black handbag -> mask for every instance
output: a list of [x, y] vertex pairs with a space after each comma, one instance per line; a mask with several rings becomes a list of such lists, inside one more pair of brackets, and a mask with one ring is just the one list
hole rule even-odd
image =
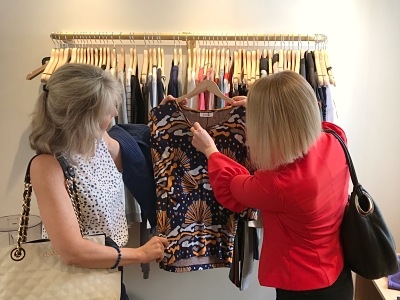
[[399, 268], [396, 250], [395, 242], [391, 232], [387, 225], [379, 208], [371, 196], [361, 185], [358, 181], [353, 163], [348, 150], [344, 142], [336, 132], [328, 129], [323, 129], [323, 131], [332, 134], [340, 143], [345, 153], [353, 185], [353, 189], [346, 205], [343, 220], [340, 229], [341, 240], [345, 262], [353, 272], [367, 279], [376, 279], [396, 273]]

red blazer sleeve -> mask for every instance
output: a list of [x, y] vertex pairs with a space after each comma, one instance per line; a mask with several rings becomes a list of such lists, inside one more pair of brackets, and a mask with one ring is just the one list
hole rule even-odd
[[223, 206], [234, 212], [240, 212], [244, 210], [248, 207], [263, 210], [278, 211], [282, 210], [282, 203], [279, 190], [274, 179], [269, 172], [258, 172], [254, 175], [250, 175], [247, 169], [233, 160], [218, 152], [211, 154], [208, 160], [208, 172], [211, 186], [217, 201]]

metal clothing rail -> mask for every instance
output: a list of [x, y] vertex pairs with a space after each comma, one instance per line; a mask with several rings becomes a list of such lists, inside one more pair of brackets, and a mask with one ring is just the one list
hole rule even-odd
[[213, 41], [234, 41], [241, 42], [245, 41], [252, 42], [282, 42], [286, 41], [293, 42], [315, 42], [322, 43], [327, 42], [327, 36], [323, 34], [300, 34], [296, 33], [290, 34], [266, 34], [232, 33], [228, 34], [218, 33], [194, 33], [190, 32], [170, 33], [145, 32], [141, 33], [133, 32], [53, 32], [49, 35], [51, 39], [67, 42], [75, 40], [84, 40], [97, 39], [111, 41], [120, 41], [124, 40], [137, 41], [135, 40], [144, 41], [170, 40], [188, 42], [198, 40], [208, 40], [213, 38]]

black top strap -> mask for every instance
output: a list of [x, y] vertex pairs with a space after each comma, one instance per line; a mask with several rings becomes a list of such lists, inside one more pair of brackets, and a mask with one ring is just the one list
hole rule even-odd
[[[75, 176], [74, 168], [72, 167], [66, 159], [66, 158], [62, 156], [58, 158], [57, 158], [62, 168], [64, 175], [66, 179], [73, 180]], [[30, 176], [30, 167], [33, 160], [35, 158], [41, 154], [36, 154], [38, 155], [33, 156], [29, 162], [27, 168], [25, 176], [25, 183], [31, 183]]]

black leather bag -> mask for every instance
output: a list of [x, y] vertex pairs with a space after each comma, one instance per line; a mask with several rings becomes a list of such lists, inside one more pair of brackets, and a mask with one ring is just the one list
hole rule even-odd
[[351, 179], [353, 184], [353, 191], [352, 191], [345, 209], [344, 215], [340, 230], [342, 244], [345, 262], [350, 268], [354, 272], [367, 279], [376, 279], [396, 273], [399, 268], [396, 250], [395, 242], [391, 232], [387, 225], [379, 208], [371, 196], [361, 185], [358, 181], [353, 163], [347, 148], [344, 142], [337, 133], [331, 130], [325, 129], [323, 131], [333, 135], [340, 143], [345, 153], [350, 172]]

